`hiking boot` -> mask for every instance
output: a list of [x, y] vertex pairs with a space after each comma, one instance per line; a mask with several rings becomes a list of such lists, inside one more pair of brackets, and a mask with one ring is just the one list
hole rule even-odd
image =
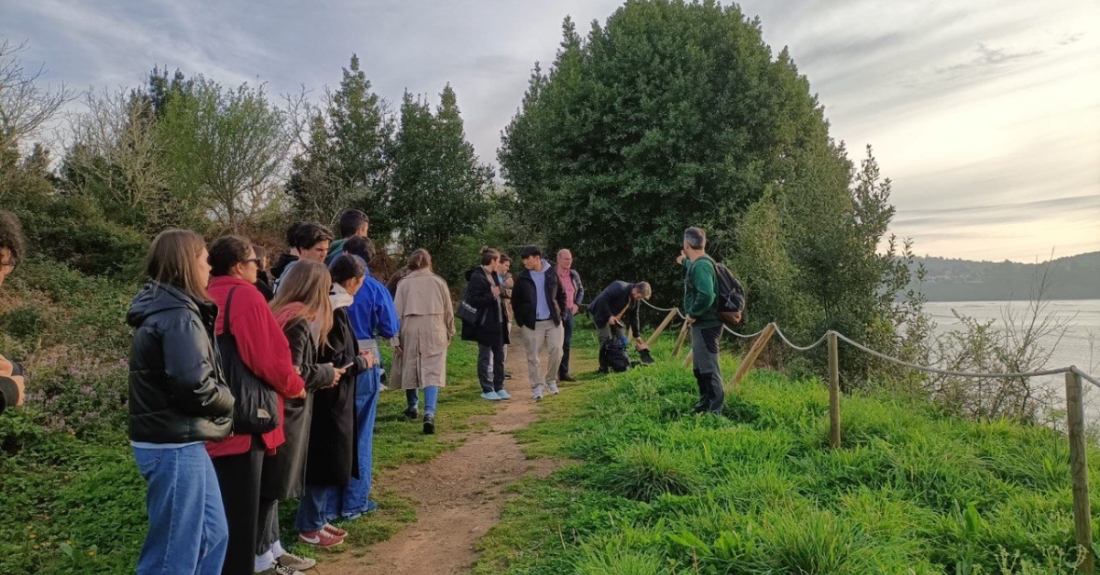
[[403, 413], [406, 418], [410, 420], [415, 420], [419, 415], [417, 406], [409, 406]]
[[559, 390], [556, 382], [548, 382], [547, 387], [548, 385], [549, 393], [552, 395], [557, 395], [559, 392]]
[[496, 392], [496, 393], [499, 399], [503, 400], [507, 400], [511, 399], [511, 397], [506, 390], [502, 389], [497, 391]]
[[435, 421], [434, 414], [430, 413], [426, 413], [424, 417], [423, 424], [423, 433], [428, 435], [435, 434]]
[[255, 575], [305, 575], [303, 572], [287, 566], [276, 563], [273, 566], [263, 571], [255, 572]]
[[499, 401], [501, 398], [497, 392], [493, 391], [485, 392], [481, 393], [481, 398], [491, 401]]
[[305, 571], [314, 567], [317, 563], [315, 559], [299, 557], [290, 553], [285, 553], [276, 559], [277, 565], [299, 572]]
[[298, 541], [305, 544], [323, 548], [335, 546], [343, 543], [344, 539], [336, 536], [323, 529], [315, 531], [298, 533]]

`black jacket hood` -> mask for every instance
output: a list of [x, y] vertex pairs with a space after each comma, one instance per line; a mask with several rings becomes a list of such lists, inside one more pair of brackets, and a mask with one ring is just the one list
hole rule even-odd
[[[126, 321], [131, 327], [138, 328], [150, 316], [166, 310], [181, 308], [188, 309], [203, 316], [205, 311], [193, 297], [174, 286], [157, 282], [149, 282], [144, 290], [135, 297], [127, 314]], [[213, 305], [204, 302], [203, 308]]]

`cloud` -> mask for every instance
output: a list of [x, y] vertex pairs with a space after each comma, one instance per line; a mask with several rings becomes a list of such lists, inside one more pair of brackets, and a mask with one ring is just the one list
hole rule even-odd
[[[743, 0], [743, 14], [761, 17], [764, 37], [776, 53], [785, 45], [825, 107], [833, 136], [857, 150], [872, 142], [883, 173], [893, 178], [898, 231], [918, 238], [918, 251], [927, 247], [947, 256], [1001, 250], [1009, 257], [1030, 253], [1029, 242], [1046, 250], [1060, 232], [1082, 249], [1100, 249], [1100, 214], [1086, 198], [1100, 195], [1100, 40], [1100, 6], [1093, 0], [1002, 0], [883, 2], [876, 0]], [[619, 0], [562, 0], [554, 2], [517, 2], [513, 0], [457, 0], [428, 2], [336, 0], [217, 1], [127, 0], [95, 4], [73, 0], [39, 0], [4, 4], [0, 36], [31, 41], [26, 64], [46, 63], [47, 80], [79, 87], [142, 84], [154, 64], [230, 84], [266, 82], [270, 94], [297, 92], [303, 83], [317, 97], [340, 81], [340, 70], [355, 52], [375, 91], [392, 104], [406, 91], [428, 95], [433, 104], [446, 83], [456, 89], [468, 136], [483, 161], [495, 162], [500, 133], [517, 110], [536, 60], [549, 68], [559, 44], [561, 20], [570, 14], [583, 34], [593, 18], [602, 22], [623, 3]]]

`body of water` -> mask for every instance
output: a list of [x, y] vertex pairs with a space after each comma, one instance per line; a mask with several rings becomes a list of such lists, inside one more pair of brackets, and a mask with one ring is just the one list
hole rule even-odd
[[[1065, 367], [1073, 365], [1095, 377], [1100, 377], [1100, 300], [1053, 300], [1046, 303], [1041, 315], [1048, 315], [1065, 325], [1060, 341], [1057, 334], [1051, 334], [1041, 341], [1041, 345], [1055, 349], [1045, 369]], [[967, 302], [929, 302], [925, 304], [925, 310], [937, 324], [936, 332], [941, 333], [961, 329], [961, 324], [951, 310], [983, 322], [994, 320], [996, 328], [1004, 325], [1002, 318], [1008, 306], [1017, 316], [1017, 323], [1029, 317], [1028, 302], [984, 301]], [[1091, 385], [1085, 382], [1087, 419], [1100, 423], [1100, 389], [1090, 389]], [[1041, 378], [1043, 384], [1057, 390], [1057, 397], [1064, 397], [1064, 375]]]

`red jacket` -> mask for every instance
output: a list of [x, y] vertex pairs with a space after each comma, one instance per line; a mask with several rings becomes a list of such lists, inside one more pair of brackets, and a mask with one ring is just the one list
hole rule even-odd
[[[274, 453], [274, 449], [285, 442], [283, 427], [283, 398], [298, 395], [304, 388], [304, 382], [293, 366], [288, 342], [262, 294], [252, 285], [243, 280], [227, 276], [211, 278], [208, 292], [220, 311], [215, 331], [217, 336], [223, 333], [224, 323], [223, 311], [230, 292], [235, 286], [240, 288], [235, 292], [229, 322], [243, 362], [252, 372], [276, 390], [279, 395], [280, 423], [276, 429], [262, 436], [269, 455]], [[211, 458], [246, 453], [251, 449], [251, 435], [230, 435], [227, 439], [217, 442], [206, 442], [206, 448]]]

